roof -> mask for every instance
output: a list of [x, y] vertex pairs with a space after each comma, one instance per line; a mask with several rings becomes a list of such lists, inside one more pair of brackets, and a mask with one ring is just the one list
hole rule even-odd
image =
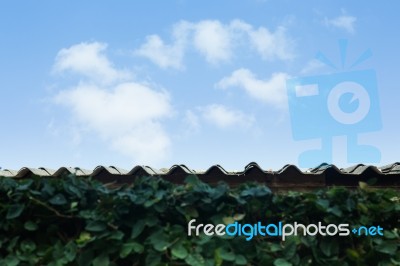
[[0, 176], [16, 178], [25, 178], [33, 176], [48, 177], [52, 177], [56, 178], [66, 174], [73, 174], [84, 177], [91, 177], [105, 183], [130, 183], [134, 178], [142, 176], [157, 176], [176, 183], [181, 183], [189, 175], [196, 175], [205, 182], [212, 183], [216, 183], [219, 181], [224, 181], [232, 185], [243, 183], [245, 181], [254, 181], [266, 183], [270, 188], [313, 188], [329, 186], [344, 186], [353, 187], [358, 186], [360, 181], [365, 182], [374, 178], [375, 182], [374, 185], [380, 187], [400, 187], [400, 162], [378, 167], [370, 165], [359, 164], [346, 168], [339, 168], [334, 165], [323, 163], [317, 167], [302, 171], [294, 165], [289, 164], [276, 171], [263, 169], [256, 162], [251, 162], [241, 171], [228, 171], [219, 165], [214, 165], [204, 171], [196, 170], [191, 169], [185, 165], [174, 165], [168, 169], [155, 169], [149, 166], [135, 166], [132, 170], [127, 170], [112, 166], [107, 167], [103, 166], [99, 166], [92, 170], [80, 168], [62, 167], [56, 170], [42, 167], [40, 168], [28, 168], [24, 167], [19, 170], [0, 169]]

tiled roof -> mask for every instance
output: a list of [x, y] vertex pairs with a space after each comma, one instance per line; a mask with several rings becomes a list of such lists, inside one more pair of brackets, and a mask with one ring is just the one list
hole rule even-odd
[[33, 175], [37, 176], [57, 178], [65, 174], [76, 174], [77, 176], [92, 177], [106, 183], [130, 183], [135, 177], [144, 176], [157, 176], [162, 177], [173, 182], [180, 183], [189, 175], [196, 175], [205, 182], [212, 183], [216, 183], [219, 181], [224, 181], [232, 185], [239, 184], [245, 181], [252, 181], [263, 182], [272, 188], [313, 188], [329, 186], [358, 186], [360, 181], [366, 182], [371, 179], [375, 180], [374, 186], [385, 187], [400, 187], [400, 163], [395, 163], [379, 167], [360, 164], [350, 167], [340, 169], [334, 165], [326, 164], [322, 164], [317, 167], [302, 171], [294, 165], [286, 165], [281, 169], [277, 171], [265, 170], [256, 163], [252, 162], [247, 165], [243, 171], [228, 171], [219, 165], [214, 165], [204, 171], [193, 170], [184, 165], [173, 165], [171, 168], [158, 170], [147, 166], [135, 166], [131, 171], [112, 166], [109, 167], [99, 166], [92, 170], [83, 169], [78, 167], [74, 168], [62, 167], [57, 170], [45, 168], [23, 168], [17, 171], [5, 169], [0, 169], [0, 176], [19, 178], [25, 178]]

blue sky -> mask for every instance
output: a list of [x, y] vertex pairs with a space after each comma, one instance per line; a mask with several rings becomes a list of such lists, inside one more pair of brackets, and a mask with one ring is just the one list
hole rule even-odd
[[[399, 161], [399, 83], [400, 41], [398, 31], [400, 23], [395, 0], [388, 5], [342, 1], [259, 1], [193, 1], [175, 1], [121, 1], [117, 3], [108, 1], [29, 1], [3, 1], [0, 5], [0, 133], [0, 168], [18, 169], [24, 166], [57, 168], [61, 166], [92, 168], [98, 165], [113, 165], [128, 169], [138, 164], [167, 168], [174, 164], [185, 164], [194, 169], [205, 169], [214, 164], [220, 164], [227, 169], [240, 170], [249, 162], [256, 161], [265, 169], [279, 169], [287, 163], [298, 164], [301, 152], [321, 147], [321, 138], [294, 140], [286, 83], [290, 79], [372, 69], [376, 74], [377, 97], [370, 100], [379, 106], [377, 115], [381, 128], [368, 132], [360, 131], [356, 138], [361, 143], [375, 146], [381, 153], [378, 159], [359, 157], [354, 161], [379, 165]], [[355, 132], [353, 128], [332, 138], [332, 162], [342, 167], [356, 163], [347, 161], [347, 135]], [[345, 65], [341, 68], [341, 56], [338, 43], [341, 38], [348, 41]], [[350, 70], [350, 64], [369, 48], [373, 55]], [[339, 68], [334, 69], [315, 59], [317, 52], [321, 52]], [[322, 110], [315, 110], [316, 124], [327, 119]], [[300, 122], [309, 124], [309, 117], [303, 117]], [[320, 134], [329, 137], [329, 131]]]

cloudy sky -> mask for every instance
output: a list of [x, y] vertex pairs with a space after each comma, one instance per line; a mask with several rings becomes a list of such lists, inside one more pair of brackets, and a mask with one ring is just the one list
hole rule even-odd
[[[3, 1], [0, 6], [0, 168], [77, 166], [91, 169], [98, 165], [113, 165], [128, 169], [138, 164], [167, 168], [174, 164], [185, 164], [194, 169], [205, 169], [217, 163], [228, 169], [241, 170], [248, 162], [256, 161], [265, 169], [279, 169], [287, 163], [301, 164], [300, 154], [308, 150], [321, 148], [325, 142], [332, 146], [331, 157], [312, 157], [317, 161], [330, 161], [342, 167], [356, 163], [386, 164], [400, 160], [400, 127], [398, 122], [400, 91], [400, 36], [397, 32], [400, 22], [395, 1], [386, 5], [376, 3], [362, 4], [345, 1], [236, 1], [177, 1], [121, 1], [117, 3], [108, 1]], [[349, 125], [339, 119], [334, 123], [327, 103], [318, 102], [318, 97], [310, 98], [314, 110], [308, 114], [291, 104], [288, 81], [312, 77], [322, 90], [333, 90], [334, 84], [323, 86], [329, 80], [357, 83], [366, 88], [373, 83], [371, 95], [349, 98], [343, 115], [350, 114], [362, 106], [366, 99], [371, 109], [357, 123]], [[378, 157], [351, 150], [350, 146], [356, 142], [375, 146]], [[296, 92], [308, 95], [311, 87], [303, 86]], [[306, 132], [306, 137], [296, 138], [298, 132]], [[345, 105], [347, 99], [338, 97], [337, 101]], [[361, 120], [366, 117], [363, 127]]]

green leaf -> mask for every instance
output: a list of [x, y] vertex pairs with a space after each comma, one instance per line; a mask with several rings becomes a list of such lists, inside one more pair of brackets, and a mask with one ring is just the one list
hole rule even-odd
[[50, 199], [49, 202], [50, 203], [53, 205], [63, 205], [67, 203], [67, 201], [64, 195], [60, 193], [58, 194], [57, 194]]
[[283, 253], [284, 253], [284, 257], [289, 260], [290, 259], [296, 254], [296, 243], [293, 241], [286, 243], [286, 245], [285, 245]]
[[77, 244], [82, 244], [88, 242], [90, 239], [91, 241], [91, 236], [89, 232], [88, 232], [82, 231], [84, 232], [81, 232], [79, 237], [76, 241]]
[[10, 206], [7, 212], [6, 219], [14, 219], [20, 216], [23, 211], [25, 207], [25, 205], [23, 204], [14, 204]]
[[317, 199], [316, 202], [316, 204], [320, 206], [321, 207], [323, 208], [321, 209], [327, 209], [329, 206], [329, 201], [325, 199]]
[[76, 208], [78, 206], [78, 202], [71, 202], [70, 207], [71, 210]]
[[383, 243], [377, 246], [376, 245], [376, 250], [379, 252], [387, 254], [394, 255], [396, 252], [397, 248], [397, 244], [388, 242], [383, 242]]
[[283, 249], [281, 245], [274, 243], [272, 243], [269, 248], [270, 248], [270, 251], [273, 252], [279, 251]]
[[394, 230], [393, 232], [389, 230], [385, 230], [384, 233], [385, 238], [390, 239], [394, 239], [400, 236], [398, 236], [398, 235], [394, 233]]
[[196, 253], [194, 254], [190, 254], [186, 257], [185, 261], [188, 265], [195, 266], [203, 266], [205, 265], [205, 261], [202, 255]]
[[324, 240], [320, 243], [320, 248], [324, 255], [327, 255], [325, 256], [329, 257], [336, 252], [335, 242], [334, 241]]
[[106, 225], [104, 222], [98, 221], [92, 221], [88, 223], [85, 228], [87, 231], [94, 232], [100, 232], [105, 230], [107, 226]]
[[11, 253], [14, 248], [17, 244], [20, 237], [18, 236], [16, 236], [12, 238], [7, 247], [7, 251]]
[[143, 253], [144, 249], [143, 245], [140, 244], [136, 242], [129, 242], [131, 243], [127, 243], [123, 244], [119, 255], [120, 255], [120, 258], [124, 258], [131, 254], [132, 253]]
[[222, 219], [224, 224], [226, 225], [234, 223], [235, 221], [233, 217], [223, 217]]
[[238, 254], [240, 255], [236, 255], [235, 258], [235, 264], [238, 265], [246, 265], [247, 263], [247, 258], [246, 260], [245, 256]]
[[174, 245], [171, 250], [172, 255], [180, 259], [185, 259], [187, 257], [188, 253], [185, 247], [180, 243], [179, 243], [175, 245]]
[[195, 175], [189, 175], [184, 181], [186, 184], [191, 185], [196, 185], [201, 184], [201, 182], [199, 178]]
[[144, 229], [146, 224], [145, 221], [146, 220], [140, 219], [142, 220], [138, 220], [132, 228], [131, 237], [133, 239], [134, 239], [141, 234]]
[[220, 255], [220, 249], [215, 249], [214, 254], [214, 259], [213, 263], [214, 261], [215, 266], [221, 266], [223, 264], [223, 260]]
[[29, 189], [33, 182], [33, 180], [26, 180], [22, 181], [22, 182], [18, 184], [17, 190], [20, 191], [25, 191]]
[[36, 245], [33, 241], [29, 240], [23, 240], [20, 245], [22, 251], [27, 253], [31, 253], [32, 252], [36, 249]]
[[347, 255], [351, 260], [358, 261], [360, 257], [359, 253], [356, 250], [352, 249], [347, 249], [346, 251]]
[[360, 181], [359, 184], [359, 186], [360, 188], [365, 190], [366, 189], [369, 187], [367, 183], [365, 182]]
[[65, 244], [64, 250], [64, 254], [66, 258], [69, 262], [71, 262], [76, 259], [75, 258], [77, 253], [77, 247], [75, 243], [71, 241], [66, 246]]
[[110, 261], [109, 260], [109, 256], [105, 254], [103, 254], [97, 257], [93, 260], [93, 266], [109, 266]]
[[48, 197], [54, 194], [55, 190], [53, 186], [48, 182], [44, 182], [44, 183], [43, 187], [41, 191], [43, 195], [43, 196], [47, 196]]
[[243, 213], [241, 214], [235, 214], [233, 217], [233, 218], [235, 221], [239, 221], [243, 219], [246, 215], [247, 214]]
[[119, 231], [113, 231], [108, 238], [108, 239], [115, 240], [122, 240], [124, 236], [124, 233], [118, 230]]
[[358, 202], [357, 207], [362, 213], [366, 213], [367, 215], [368, 211], [368, 208], [365, 204], [361, 203], [359, 203]]
[[262, 186], [256, 186], [258, 187], [254, 187], [248, 188], [242, 191], [240, 195], [243, 197], [261, 197], [265, 196], [269, 194], [271, 194], [271, 190], [269, 188]]
[[5, 265], [10, 266], [15, 266], [19, 265], [19, 259], [14, 255], [10, 254], [5, 258], [4, 263], [5, 261]]
[[199, 216], [197, 209], [191, 206], [189, 206], [185, 208], [186, 214], [189, 216], [187, 217], [196, 218]]
[[220, 252], [219, 254], [221, 258], [225, 261], [234, 261], [235, 259], [235, 254], [231, 251], [229, 251], [229, 250], [225, 248], [221, 248]]
[[328, 210], [327, 211], [339, 217], [341, 217], [343, 213], [342, 212], [339, 208], [338, 206], [333, 206], [335, 207], [328, 208]]
[[275, 260], [274, 263], [275, 266], [292, 266], [292, 264], [286, 260], [282, 258], [279, 258]]
[[150, 266], [158, 266], [161, 261], [161, 255], [153, 251], [150, 251], [147, 255], [145, 261], [145, 265]]
[[24, 228], [29, 231], [34, 231], [38, 229], [38, 225], [34, 222], [32, 221], [28, 221], [24, 223]]
[[84, 266], [91, 265], [91, 264], [93, 261], [93, 251], [91, 250], [84, 250], [79, 256], [78, 261], [78, 265], [80, 266]]
[[155, 250], [159, 251], [160, 252], [165, 251], [169, 246], [169, 242], [167, 237], [162, 230], [158, 230], [160, 231], [157, 231], [150, 236], [149, 239]]

